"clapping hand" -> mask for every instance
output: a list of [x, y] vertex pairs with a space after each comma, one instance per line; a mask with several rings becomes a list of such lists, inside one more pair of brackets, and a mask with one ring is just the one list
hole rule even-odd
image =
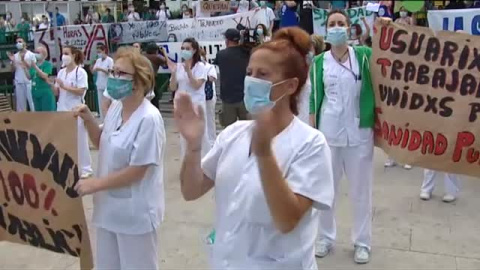
[[57, 78], [56, 80], [55, 78], [55, 82], [60, 88], [64, 88], [64, 82], [62, 80]]
[[189, 73], [191, 72], [191, 64], [187, 63], [184, 63], [184, 67], [186, 72]]
[[268, 156], [272, 154], [272, 150], [271, 145], [273, 139], [277, 134], [275, 130], [275, 119], [273, 114], [271, 110], [267, 110], [260, 113], [256, 116], [255, 124], [252, 136], [252, 152], [258, 157], [264, 156]]
[[7, 52], [7, 55], [11, 62], [12, 60], [12, 63], [15, 59], [14, 56], [15, 55], [10, 52]]

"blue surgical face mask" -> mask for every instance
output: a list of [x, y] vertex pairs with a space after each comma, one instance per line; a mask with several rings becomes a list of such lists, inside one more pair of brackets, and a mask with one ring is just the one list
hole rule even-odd
[[256, 30], [258, 35], [260, 35], [260, 36], [264, 34], [263, 29], [258, 29]]
[[189, 50], [181, 50], [181, 58], [183, 58], [185, 60], [190, 60], [193, 56], [193, 52]]
[[336, 46], [343, 45], [347, 43], [347, 28], [345, 27], [334, 27], [327, 29], [327, 42], [329, 42], [332, 46]]
[[16, 47], [18, 50], [22, 50], [24, 47], [22, 42], [18, 42], [17, 44], [16, 42]]
[[110, 97], [116, 100], [121, 100], [133, 94], [133, 82], [132, 80], [109, 77], [107, 81], [107, 92]]
[[274, 86], [281, 84], [287, 80], [285, 80], [275, 84], [272, 84], [272, 82], [261, 79], [255, 78], [250, 76], [246, 76], [244, 82], [244, 101], [247, 111], [252, 114], [256, 114], [262, 111], [272, 109], [275, 105], [277, 101], [281, 99], [286, 95], [283, 95], [275, 101], [271, 101], [270, 98], [271, 91]]

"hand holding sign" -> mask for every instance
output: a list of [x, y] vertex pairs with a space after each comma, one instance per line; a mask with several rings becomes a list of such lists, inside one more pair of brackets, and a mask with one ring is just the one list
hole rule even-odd
[[73, 109], [74, 115], [75, 117], [79, 117], [86, 122], [90, 121], [95, 120], [88, 106], [84, 104], [78, 106]]
[[76, 192], [81, 196], [89, 195], [99, 191], [100, 189], [100, 185], [101, 183], [99, 179], [94, 178], [91, 178], [87, 179], [83, 179], [79, 180], [79, 181], [75, 187]]

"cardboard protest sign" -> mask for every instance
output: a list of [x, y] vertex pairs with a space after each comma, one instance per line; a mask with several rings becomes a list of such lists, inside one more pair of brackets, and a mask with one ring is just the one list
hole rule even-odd
[[463, 30], [470, 34], [475, 35], [480, 35], [480, 8], [472, 8], [468, 9], [442, 10], [429, 10], [427, 14], [428, 21], [429, 27], [437, 31], [441, 30], [452, 31]]
[[[215, 59], [217, 53], [221, 50], [225, 48], [225, 41], [213, 41], [209, 42], [199, 41], [200, 48], [204, 49], [206, 53], [207, 62], [212, 63]], [[158, 46], [163, 48], [167, 54], [170, 59], [174, 62], [181, 62], [180, 55], [182, 42], [167, 42], [163, 43], [157, 43]], [[158, 74], [159, 73], [171, 73], [167, 67], [160, 67]]]
[[[372, 29], [374, 24], [375, 12], [369, 10], [365, 7], [359, 7], [357, 8], [353, 8], [345, 10], [350, 19], [352, 25], [357, 24], [362, 28], [362, 32], [365, 34], [366, 28], [362, 19], [364, 17], [370, 29]], [[326, 30], [327, 16], [330, 10], [318, 8], [314, 8], [312, 11], [313, 24], [314, 28], [314, 33], [322, 36], [326, 36]]]
[[18, 243], [80, 258], [81, 269], [93, 269], [90, 242], [81, 199], [73, 188], [79, 180], [76, 139], [77, 135], [77, 122], [72, 113], [15, 113], [0, 113], [0, 241], [6, 241]]
[[399, 25], [382, 19], [375, 26], [371, 64], [371, 71], [375, 95], [377, 118], [375, 126], [376, 144], [388, 154], [400, 162], [442, 171], [476, 176], [480, 176], [480, 141], [477, 137], [480, 133], [479, 117], [480, 109], [480, 54], [477, 47], [480, 42], [480, 37], [450, 32], [441, 31], [437, 33], [428, 28]]
[[228, 1], [217, 1], [213, 2], [209, 1], [202, 1], [200, 4], [201, 8], [201, 11], [207, 13], [222, 12], [226, 12], [230, 11], [230, 2]]

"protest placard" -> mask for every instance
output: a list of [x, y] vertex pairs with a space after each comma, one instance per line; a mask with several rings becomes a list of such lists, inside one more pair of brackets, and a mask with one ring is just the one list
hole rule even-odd
[[77, 122], [72, 113], [13, 113], [1, 113], [0, 132], [0, 241], [5, 241], [22, 244], [80, 258], [80, 265], [82, 269], [93, 269], [90, 242], [81, 199], [73, 188], [79, 180], [76, 139], [77, 135]]
[[454, 31], [461, 30], [465, 31], [470, 34], [475, 35], [480, 35], [480, 8], [473, 8], [469, 9], [442, 10], [428, 10], [427, 16], [429, 27], [436, 31], [443, 30]]
[[168, 36], [167, 29], [167, 22], [165, 21], [153, 20], [155, 21], [129, 22], [109, 24], [109, 31], [110, 41], [115, 43], [124, 44], [131, 44], [135, 42], [139, 42], [160, 41], [166, 41]]
[[[56, 55], [55, 50], [55, 46], [60, 46], [59, 54], [63, 46], [69, 45], [74, 46], [82, 50], [85, 56], [85, 61], [90, 62], [97, 59], [96, 46], [101, 43], [108, 46], [110, 42], [121, 44], [130, 44], [135, 42], [166, 41], [168, 36], [167, 31], [167, 26], [166, 22], [156, 21], [143, 21], [141, 22], [127, 22], [110, 24], [74, 25], [63, 26], [45, 31], [40, 31], [35, 33], [35, 46], [42, 45], [46, 47], [49, 55], [48, 59], [54, 63], [60, 60], [60, 55]], [[57, 42], [53, 39], [57, 38]]]
[[202, 1], [201, 4], [201, 11], [205, 13], [225, 12], [229, 12], [230, 10], [230, 2], [228, 1], [213, 1], [215, 2], [209, 1]]
[[[362, 32], [365, 34], [366, 28], [361, 18], [365, 18], [368, 25], [371, 30], [374, 24], [375, 13], [372, 11], [366, 9], [366, 7], [359, 7], [357, 8], [346, 9], [346, 12], [350, 19], [351, 24], [358, 24], [362, 28]], [[315, 34], [323, 36], [326, 36], [326, 26], [327, 16], [330, 10], [318, 8], [313, 8], [312, 12], [314, 31]]]
[[[108, 45], [108, 29], [107, 24], [97, 24], [93, 25], [71, 25], [48, 29], [50, 30], [36, 32], [34, 40], [35, 47], [41, 45], [47, 49], [48, 55], [47, 59], [53, 63], [61, 62], [61, 51], [63, 46], [70, 45], [78, 48], [82, 50], [85, 56], [85, 61], [95, 60], [97, 56], [96, 49], [97, 44], [101, 43], [107, 45]], [[60, 50], [55, 50], [55, 46], [59, 46]]]
[[[215, 59], [217, 53], [221, 50], [225, 48], [225, 41], [208, 41], [204, 42], [199, 42], [200, 47], [204, 49], [206, 53], [207, 62], [212, 63]], [[181, 62], [180, 55], [182, 42], [165, 42], [163, 43], [157, 43], [158, 46], [164, 49], [170, 59], [174, 62]], [[166, 67], [160, 67], [159, 73], [170, 73], [169, 69]]]
[[376, 145], [399, 162], [442, 171], [469, 175], [478, 177], [480, 173], [480, 141], [475, 137], [480, 135], [479, 117], [480, 109], [480, 55], [476, 47], [480, 42], [480, 37], [443, 31], [436, 33], [431, 29], [422, 27], [405, 26], [382, 20], [375, 25], [375, 34], [373, 40], [373, 50], [371, 62], [371, 71], [375, 95], [377, 119], [375, 125]]
[[187, 38], [192, 37], [200, 41], [220, 41], [225, 39], [223, 35], [228, 28], [236, 28], [238, 24], [241, 24], [248, 28], [255, 28], [259, 21], [258, 16], [255, 16], [256, 12], [254, 11], [247, 12], [223, 16], [214, 17], [176, 20], [169, 20], [167, 24], [167, 31], [169, 35], [174, 35], [177, 41], [182, 41]]

